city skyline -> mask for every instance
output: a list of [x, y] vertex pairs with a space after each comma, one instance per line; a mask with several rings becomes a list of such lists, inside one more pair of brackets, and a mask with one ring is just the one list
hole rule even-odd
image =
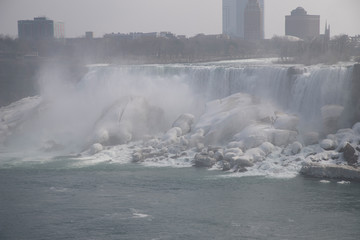
[[[118, 32], [126, 33], [131, 32], [151, 32], [170, 31], [179, 35], [193, 36], [199, 33], [212, 34], [220, 34], [222, 30], [222, 0], [198, 0], [194, 1], [186, 0], [181, 1], [169, 0], [119, 0], [91, 1], [79, 0], [75, 2], [68, 0], [59, 1], [51, 0], [0, 0], [0, 34], [17, 37], [17, 20], [29, 20], [39, 16], [45, 16], [56, 21], [61, 21], [65, 23], [65, 37], [79, 37], [84, 36], [86, 31], [93, 31], [95, 37], [102, 37], [105, 33]], [[360, 0], [317, 0], [316, 2], [309, 0], [265, 0], [265, 37], [270, 38], [274, 35], [285, 35], [285, 16], [298, 6], [304, 7], [309, 13], [321, 16], [320, 33], [324, 32], [325, 21], [332, 25], [332, 35], [347, 34], [352, 36], [360, 33], [356, 22], [360, 22], [360, 16], [357, 12], [360, 7]]]
[[[245, 24], [244, 18], [245, 14], [245, 10], [247, 6], [248, 2], [248, 0], [222, 0], [222, 33], [234, 37], [244, 38]], [[264, 22], [264, 16], [264, 0], [258, 0], [259, 4], [262, 9], [262, 18]], [[263, 34], [264, 36], [264, 31]]]

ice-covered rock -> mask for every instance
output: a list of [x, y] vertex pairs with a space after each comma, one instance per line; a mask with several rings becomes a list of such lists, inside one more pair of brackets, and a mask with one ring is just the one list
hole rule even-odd
[[299, 153], [303, 147], [301, 143], [297, 141], [295, 141], [295, 142], [291, 144], [291, 153], [295, 155]]
[[264, 155], [268, 155], [274, 151], [275, 147], [272, 143], [268, 142], [266, 142], [262, 143], [259, 147], [259, 149], [260, 149], [266, 154]]
[[181, 128], [177, 127], [174, 127], [172, 128], [166, 132], [166, 133], [162, 138], [163, 141], [170, 144], [174, 144], [179, 142], [179, 137], [182, 136], [182, 132]]
[[256, 162], [263, 161], [265, 159], [266, 155], [264, 151], [259, 148], [253, 148], [248, 150], [247, 150], [245, 154], [247, 156], [248, 156], [250, 161], [252, 162]]
[[268, 125], [258, 124], [252, 124], [243, 129], [243, 130], [234, 136], [234, 140], [238, 142], [242, 142], [244, 148], [247, 149], [253, 148], [258, 146], [265, 142], [268, 142], [269, 134], [269, 130], [272, 128]]
[[220, 149], [214, 153], [214, 157], [216, 160], [217, 161], [222, 161], [224, 158], [224, 154], [222, 149]]
[[325, 150], [332, 150], [336, 149], [336, 144], [334, 140], [329, 139], [325, 139], [320, 142], [320, 147], [324, 149]]
[[196, 133], [191, 134], [189, 138], [189, 143], [192, 147], [196, 147], [199, 143], [203, 143], [204, 139], [204, 130], [202, 129], [198, 129], [194, 132]]
[[225, 156], [228, 154], [234, 154], [238, 156], [243, 155], [243, 151], [239, 148], [229, 148], [231, 149], [226, 149], [225, 152]]
[[194, 121], [195, 117], [191, 114], [183, 114], [179, 116], [177, 120], [173, 123], [172, 127], [178, 127], [182, 130], [182, 134], [186, 134], [190, 132], [191, 131], [191, 127]]
[[348, 143], [347, 143], [342, 150], [340, 151], [344, 153], [343, 154], [344, 158], [349, 165], [352, 166], [356, 164], [358, 160], [358, 155], [356, 151], [352, 145]]
[[231, 164], [237, 168], [242, 168], [251, 167], [255, 164], [253, 164], [250, 157], [248, 156], [243, 156], [239, 157], [233, 160], [233, 164]]
[[114, 102], [114, 103], [104, 110], [97, 120], [95, 126], [94, 142], [98, 142], [107, 145], [112, 145], [123, 144], [133, 140], [140, 140], [146, 135], [156, 133], [163, 127], [161, 125], [164, 121], [163, 111], [160, 108], [150, 105], [148, 101], [143, 97], [123, 97]]
[[96, 143], [92, 145], [90, 149], [90, 154], [93, 155], [103, 150], [104, 149], [102, 145], [100, 143]]
[[235, 134], [241, 132], [246, 127], [252, 123], [268, 117], [273, 118], [274, 116], [274, 107], [267, 103], [262, 103], [259, 101], [254, 101], [254, 98], [248, 94], [238, 93], [220, 100], [215, 100], [207, 104], [205, 113], [201, 116], [195, 126], [195, 129], [205, 129], [205, 137], [207, 142], [215, 143], [219, 143], [231, 141], [231, 140]]
[[360, 170], [356, 168], [349, 166], [330, 164], [325, 164], [327, 165], [316, 163], [305, 163], [302, 167], [300, 171], [303, 175], [320, 178], [325, 178], [346, 179], [356, 180], [359, 181], [360, 179]]
[[337, 139], [338, 139], [342, 141], [347, 140], [347, 141], [352, 138], [355, 134], [354, 130], [350, 128], [346, 128], [344, 129], [339, 129], [336, 133], [335, 135]]
[[195, 155], [194, 160], [194, 165], [197, 167], [204, 167], [209, 168], [213, 166], [216, 162], [216, 159], [212, 157], [205, 153], [199, 153]]

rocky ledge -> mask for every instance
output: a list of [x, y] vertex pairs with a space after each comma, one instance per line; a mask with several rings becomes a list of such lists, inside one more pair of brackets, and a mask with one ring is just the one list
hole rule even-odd
[[326, 164], [327, 165], [316, 163], [304, 163], [304, 164], [300, 172], [302, 174], [306, 176], [308, 176], [320, 178], [328, 178], [345, 180], [349, 180], [360, 181], [360, 169], [358, 168], [346, 165]]

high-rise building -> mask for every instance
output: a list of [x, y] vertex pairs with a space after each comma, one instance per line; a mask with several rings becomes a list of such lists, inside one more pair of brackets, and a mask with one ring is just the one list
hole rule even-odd
[[55, 22], [52, 20], [48, 19], [45, 17], [38, 17], [33, 20], [19, 20], [18, 23], [18, 37], [21, 39], [31, 39], [36, 40], [43, 39], [60, 38], [64, 38], [65, 34], [64, 33], [64, 23], [60, 22]]
[[[231, 37], [242, 38], [244, 38], [244, 33], [245, 27], [244, 23], [245, 19], [244, 20], [245, 14], [245, 9], [247, 5], [249, 0], [223, 0], [223, 34], [227, 34]], [[262, 10], [262, 22], [263, 20], [262, 26], [264, 26], [264, 0], [258, 0], [261, 8]], [[263, 34], [262, 34], [264, 37], [264, 27], [263, 30]]]
[[54, 22], [54, 37], [57, 38], [65, 38], [65, 26], [63, 22]]
[[318, 15], [308, 15], [304, 8], [300, 7], [297, 8], [291, 12], [291, 15], [286, 16], [285, 19], [285, 35], [294, 36], [303, 39], [311, 38], [319, 36], [320, 32], [320, 16]]
[[249, 40], [259, 40], [264, 39], [264, 31], [263, 22], [264, 24], [263, 17], [263, 12], [258, 0], [249, 0], [244, 13], [244, 39]]

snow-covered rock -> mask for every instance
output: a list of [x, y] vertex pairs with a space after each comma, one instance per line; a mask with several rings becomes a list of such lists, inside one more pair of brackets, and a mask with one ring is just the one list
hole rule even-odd
[[257, 147], [263, 143], [269, 141], [269, 130], [272, 128], [268, 125], [260, 124], [252, 124], [243, 129], [242, 131], [235, 135], [233, 139], [238, 142], [242, 142], [244, 148], [247, 149]]
[[301, 173], [308, 176], [320, 178], [325, 178], [346, 179], [356, 180], [359, 181], [360, 179], [360, 170], [356, 168], [349, 166], [339, 165], [329, 164], [309, 163], [305, 163], [301, 169]]
[[95, 154], [103, 150], [104, 149], [102, 145], [100, 143], [96, 143], [92, 145], [90, 149], [90, 154], [94, 155]]
[[215, 143], [227, 141], [231, 141], [236, 133], [240, 132], [247, 126], [256, 121], [260, 121], [267, 118], [274, 118], [274, 107], [267, 103], [262, 103], [258, 101], [254, 101], [254, 98], [248, 94], [238, 93], [220, 100], [216, 100], [209, 102], [206, 106], [206, 110], [195, 125], [195, 129], [204, 129], [206, 142]]
[[181, 128], [177, 127], [174, 127], [172, 128], [166, 132], [166, 133], [162, 138], [163, 141], [169, 144], [174, 144], [179, 142], [180, 141], [179, 137], [182, 136], [182, 132]]
[[216, 162], [216, 159], [212, 157], [211, 158], [208, 154], [200, 153], [198, 154], [196, 154], [194, 158], [194, 165], [197, 167], [204, 167], [209, 168], [213, 166]]
[[299, 153], [303, 147], [301, 143], [297, 141], [291, 144], [291, 153], [295, 155]]
[[183, 114], [179, 116], [177, 120], [173, 123], [172, 127], [178, 127], [182, 130], [182, 134], [186, 134], [190, 132], [191, 131], [191, 127], [194, 121], [195, 117], [191, 114]]
[[266, 142], [262, 143], [259, 147], [259, 149], [260, 149], [266, 154], [264, 155], [268, 155], [274, 151], [275, 147], [272, 143], [268, 142]]
[[325, 139], [320, 142], [320, 147], [324, 149], [325, 150], [332, 150], [336, 149], [337, 146], [336, 145], [335, 141], [330, 139]]

